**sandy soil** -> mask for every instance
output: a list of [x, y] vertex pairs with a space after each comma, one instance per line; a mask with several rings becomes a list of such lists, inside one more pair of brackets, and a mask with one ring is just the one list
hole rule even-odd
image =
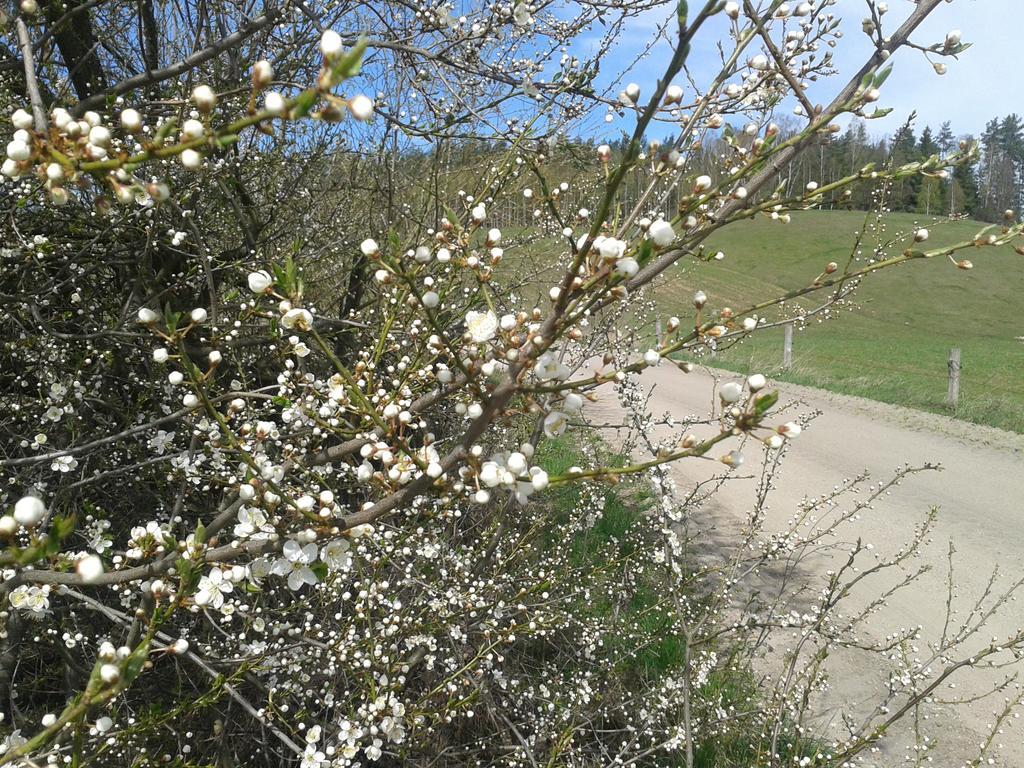
[[[910, 476], [845, 532], [851, 542], [858, 537], [873, 545], [878, 556], [892, 553], [907, 541], [930, 508], [939, 507], [938, 521], [930, 544], [911, 566], [931, 565], [931, 573], [892, 597], [870, 620], [869, 637], [877, 640], [902, 627], [923, 627], [922, 645], [941, 636], [945, 619], [948, 544], [955, 544], [957, 618], [966, 618], [976, 598], [984, 593], [994, 566], [1000, 566], [1002, 586], [1024, 576], [1024, 437], [936, 415], [783, 383], [779, 407], [787, 405], [787, 417], [820, 412], [791, 447], [771, 498], [764, 534], [782, 530], [802, 499], [827, 492], [844, 480], [867, 470], [875, 481], [890, 477], [898, 465], [941, 464], [943, 470]], [[1002, 709], [1006, 693], [997, 693], [979, 701], [937, 711], [921, 726], [937, 741], [924, 765], [958, 767], [978, 754], [977, 746], [987, 738], [994, 712]], [[873, 656], [848, 650], [831, 657], [828, 664], [832, 690], [815, 705], [819, 728], [840, 728], [840, 715], [861, 714], [887, 683], [887, 675]], [[742, 380], [730, 373], [706, 370], [685, 374], [669, 364], [646, 370], [640, 382], [651, 391], [650, 412], [656, 417], [668, 414], [677, 420], [708, 414], [715, 378]], [[702, 511], [714, 542], [737, 531], [752, 503], [756, 481], [752, 478], [729, 481]], [[1022, 600], [1009, 603], [966, 648], [964, 655], [1017, 633], [1024, 624]], [[890, 734], [864, 764], [884, 767], [917, 763], [911, 733], [901, 728]], [[995, 738], [994, 766], [1024, 767], [1024, 724], [1012, 718]], [[968, 670], [935, 692], [943, 698], [978, 696], [995, 677], [990, 673]], [[675, 464], [673, 474], [683, 493], [724, 466], [715, 462], [691, 460]], [[586, 410], [594, 422], [621, 423], [624, 417], [610, 392]], [[838, 553], [816, 558], [800, 576], [811, 587], [824, 583], [825, 571], [837, 564]], [[759, 450], [751, 449], [748, 462], [735, 474], [751, 476]], [[884, 583], [876, 579], [865, 593], [853, 599], [863, 605]], [[679, 432], [663, 426], [655, 437], [664, 438]], [[614, 443], [615, 429], [603, 432]]]

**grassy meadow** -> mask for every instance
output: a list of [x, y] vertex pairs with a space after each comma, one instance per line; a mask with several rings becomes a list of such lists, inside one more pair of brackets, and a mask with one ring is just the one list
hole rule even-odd
[[[947, 258], [913, 262], [868, 275], [852, 298], [826, 315], [811, 317], [794, 334], [792, 369], [781, 371], [783, 329], [768, 329], [716, 354], [713, 365], [742, 372], [760, 371], [782, 380], [941, 413], [953, 413], [946, 405], [949, 348], [958, 347], [962, 350], [961, 399], [954, 415], [969, 421], [1024, 433], [1024, 340], [1024, 258], [1008, 247], [972, 249], [958, 255], [975, 263], [972, 271], [956, 269]], [[681, 262], [657, 288], [663, 315], [692, 316], [692, 295], [697, 288], [708, 293], [708, 308], [714, 311], [726, 306], [736, 309], [811, 283], [831, 260], [845, 266], [865, 218], [864, 212], [797, 212], [788, 226], [764, 218], [734, 225], [711, 239], [710, 249], [726, 253], [724, 261]], [[869, 260], [878, 244], [887, 244], [885, 255], [895, 255], [908, 245], [906, 235], [919, 225], [930, 228], [929, 247], [971, 239], [985, 225], [970, 221], [935, 223], [920, 214], [890, 214], [867, 229], [858, 259]], [[796, 304], [808, 312], [821, 304], [824, 293], [800, 299]], [[777, 310], [764, 313], [769, 320], [781, 317]]]

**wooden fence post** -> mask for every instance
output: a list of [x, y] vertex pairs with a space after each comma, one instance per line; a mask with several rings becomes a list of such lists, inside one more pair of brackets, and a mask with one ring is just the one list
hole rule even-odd
[[792, 365], [793, 330], [793, 323], [786, 323], [784, 326], [784, 338], [783, 359], [782, 366], [783, 370], [789, 370]]
[[961, 350], [958, 348], [952, 348], [949, 353], [948, 366], [949, 376], [947, 398], [947, 405], [955, 410], [958, 406], [961, 362]]

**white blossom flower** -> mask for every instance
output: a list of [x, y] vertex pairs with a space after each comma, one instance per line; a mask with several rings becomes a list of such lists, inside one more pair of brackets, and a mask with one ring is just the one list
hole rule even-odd
[[49, 586], [22, 585], [11, 591], [9, 595], [9, 602], [14, 608], [28, 612], [30, 618], [41, 618], [49, 611]]
[[597, 249], [603, 259], [607, 261], [615, 261], [623, 256], [626, 248], [626, 243], [615, 238], [606, 237], [595, 239], [594, 245]]
[[313, 323], [313, 316], [309, 311], [303, 308], [291, 308], [281, 317], [281, 325], [287, 329], [294, 329], [302, 331], [307, 331], [311, 330]]
[[568, 367], [562, 363], [557, 354], [549, 351], [539, 356], [534, 367], [534, 375], [541, 380], [565, 380], [570, 374]]
[[488, 310], [484, 312], [470, 311], [466, 314], [465, 319], [468, 332], [472, 341], [479, 343], [488, 341], [494, 338], [498, 327], [498, 320], [496, 314]]
[[66, 473], [75, 469], [78, 465], [77, 459], [72, 456], [66, 455], [64, 456], [56, 457], [51, 464], [51, 470]]
[[315, 744], [308, 744], [304, 750], [300, 764], [300, 768], [321, 768], [326, 760], [326, 755], [322, 752], [316, 749]]
[[320, 555], [321, 560], [328, 565], [329, 569], [333, 571], [338, 570], [347, 570], [351, 565], [352, 561], [351, 546], [348, 540], [342, 539], [335, 539], [322, 548]]
[[550, 438], [558, 437], [565, 432], [568, 426], [568, 417], [565, 413], [558, 411], [551, 411], [545, 418], [543, 424], [543, 428], [546, 435]]
[[616, 261], [614, 270], [617, 274], [627, 278], [635, 276], [639, 271], [639, 264], [635, 258], [631, 257], [626, 257]]
[[[269, 538], [275, 531], [274, 527], [269, 523], [265, 512], [259, 507], [242, 506], [237, 515], [238, 522], [233, 529], [234, 535], [240, 538], [263, 539]], [[251, 484], [243, 484], [242, 488], [252, 488]]]
[[305, 584], [313, 585], [317, 583], [317, 578], [309, 565], [317, 560], [317, 549], [315, 544], [311, 543], [303, 545], [293, 539], [288, 539], [282, 549], [283, 556], [273, 563], [272, 573], [281, 576], [287, 575], [287, 582], [290, 589], [297, 592]]
[[163, 430], [158, 430], [156, 434], [149, 440], [149, 446], [153, 451], [159, 455], [164, 454], [168, 446], [172, 444], [175, 437], [176, 433]]
[[215, 567], [208, 575], [200, 578], [197, 591], [194, 598], [196, 604], [202, 606], [208, 605], [215, 609], [221, 608], [224, 603], [225, 595], [233, 591], [234, 587], [233, 583], [224, 577], [223, 571]]

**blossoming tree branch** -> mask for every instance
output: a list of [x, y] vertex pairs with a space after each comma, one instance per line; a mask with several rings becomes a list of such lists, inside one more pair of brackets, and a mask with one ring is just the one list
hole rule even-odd
[[[802, 431], [760, 373], [716, 387], [707, 421], [643, 460], [610, 461], [605, 453], [556, 468], [551, 447], [593, 438], [587, 403], [629, 392], [634, 375], [653, 366], [674, 366], [685, 377], [695, 353], [759, 333], [803, 295], [840, 303], [868, 276], [889, 267], [983, 269], [986, 250], [1021, 243], [1016, 214], [962, 242], [932, 248], [927, 227], [875, 258], [816, 264], [803, 283], [730, 309], [697, 284], [686, 315], [666, 317], [658, 340], [617, 346], [613, 332], [659, 278], [680, 262], [729, 258], [708, 248], [713, 233], [755, 217], [791, 226], [791, 213], [842, 200], [852, 188], [924, 175], [940, 178], [975, 152], [974, 146], [906, 165], [866, 166], [843, 178], [786, 195], [779, 176], [794, 158], [836, 132], [843, 116], [880, 117], [892, 55], [905, 48], [932, 61], [937, 73], [968, 48], [957, 31], [934, 43], [914, 35], [940, 0], [921, 0], [901, 19], [873, 0], [862, 26], [874, 53], [837, 83], [830, 51], [843, 36], [830, 0], [628, 4], [515, 2], [489, 4], [309, 3], [40, 3], [24, 0], [1, 19], [0, 106], [5, 107], [2, 369], [0, 373], [3, 570], [0, 765], [510, 765], [654, 764], [671, 755], [692, 766], [700, 743], [749, 720], [769, 735], [757, 765], [792, 765], [779, 744], [795, 713], [788, 700], [734, 714], [695, 699], [718, 665], [717, 628], [691, 616], [678, 510], [637, 521], [643, 574], [657, 568], [664, 596], [626, 632], [594, 609], [616, 557], [581, 562], [573, 543], [611, 492], [632, 480], [664, 482], [664, 464], [710, 460], [735, 473], [745, 460], [771, 466]], [[637, 15], [661, 10], [658, 80], [601, 89], [598, 64]], [[649, 616], [669, 616], [657, 632], [686, 636], [686, 662], [671, 675], [607, 696], [622, 659], [641, 654]], [[587, 147], [583, 173], [571, 177], [556, 157], [574, 126], [598, 113], [629, 124], [622, 147]], [[849, 765], [889, 728], [881, 714], [803, 765]], [[725, 35], [710, 80], [694, 79], [695, 42], [721, 28]], [[529, 296], [519, 256], [528, 249], [545, 261], [544, 288]], [[565, 520], [550, 511], [567, 487], [583, 495]], [[590, 58], [568, 52], [587, 33], [600, 40]], [[924, 683], [900, 702], [908, 713], [933, 691]], [[519, 207], [529, 211], [531, 227], [501, 225]], [[696, 164], [713, 141], [722, 149], [711, 167]], [[677, 132], [668, 144], [649, 139], [663, 125]], [[797, 129], [775, 119], [781, 108], [795, 110]], [[972, 659], [1020, 646], [1020, 637]], [[627, 201], [626, 179], [643, 179]]]

